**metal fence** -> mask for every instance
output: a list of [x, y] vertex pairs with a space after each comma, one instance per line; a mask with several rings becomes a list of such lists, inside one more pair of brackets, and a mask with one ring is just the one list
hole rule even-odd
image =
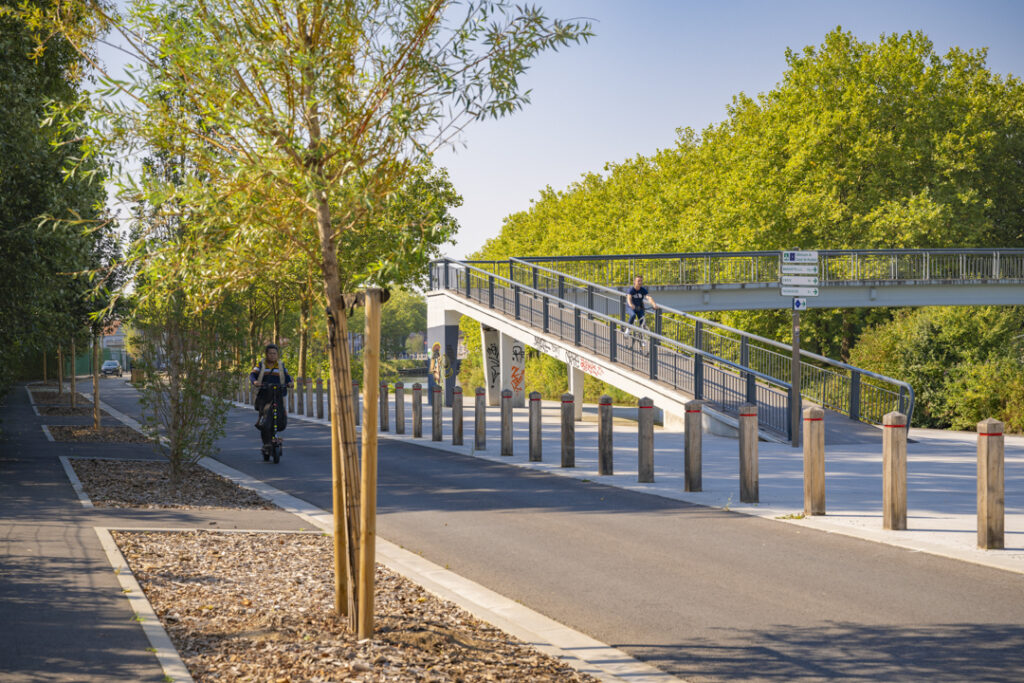
[[524, 324], [598, 356], [644, 377], [703, 400], [716, 409], [735, 416], [743, 403], [757, 403], [760, 427], [779, 436], [792, 439], [790, 413], [790, 384], [786, 381], [743, 366], [732, 360], [693, 346], [682, 340], [624, 323], [617, 311], [613, 314], [604, 313], [591, 304], [601, 302], [611, 308], [611, 297], [607, 292], [579, 287], [554, 274], [512, 262], [464, 262], [445, 259], [432, 263], [429, 288], [446, 290], [480, 303]]

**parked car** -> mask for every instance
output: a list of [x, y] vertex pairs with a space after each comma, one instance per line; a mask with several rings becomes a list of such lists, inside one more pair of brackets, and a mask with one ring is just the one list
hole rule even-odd
[[122, 374], [122, 369], [118, 360], [109, 360], [102, 363], [100, 370], [101, 374], [106, 375], [115, 375], [121, 378]]

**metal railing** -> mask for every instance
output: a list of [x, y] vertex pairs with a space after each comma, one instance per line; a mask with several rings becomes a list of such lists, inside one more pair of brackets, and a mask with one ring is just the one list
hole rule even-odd
[[[510, 261], [470, 262], [442, 259], [431, 264], [430, 289], [444, 289], [482, 304], [530, 327], [594, 354], [644, 377], [703, 400], [716, 410], [735, 416], [743, 403], [756, 403], [759, 407], [759, 424], [762, 429], [791, 440], [790, 399], [791, 387], [788, 382], [668, 336], [623, 322], [618, 313], [604, 313], [579, 300], [579, 287], [568, 287], [563, 293], [573, 296], [559, 296], [557, 275]], [[520, 281], [524, 272], [528, 273], [531, 283]]]
[[[1002, 282], [1016, 284], [1024, 281], [1024, 249], [909, 249], [905, 250], [818, 250], [819, 281], [823, 286], [878, 285], [945, 283], [965, 284]], [[777, 285], [781, 275], [781, 251], [750, 251], [726, 253], [695, 253], [530, 257], [521, 259], [588, 282], [608, 286], [630, 283], [635, 275], [643, 275], [646, 285], [702, 288], [726, 285]]]
[[[886, 413], [896, 410], [908, 416], [908, 425], [914, 409], [914, 391], [908, 383], [809, 352], [801, 349], [801, 396], [809, 401], [861, 421], [879, 424]], [[791, 345], [755, 335], [712, 321], [666, 307], [660, 307], [654, 314], [653, 331], [710, 355], [727, 360], [741, 367], [784, 382], [791, 378], [792, 350]], [[516, 282], [572, 302], [609, 317], [626, 320], [627, 306], [624, 292], [582, 280], [523, 259], [514, 258], [507, 261], [491, 261], [480, 264], [492, 272], [502, 272]]]

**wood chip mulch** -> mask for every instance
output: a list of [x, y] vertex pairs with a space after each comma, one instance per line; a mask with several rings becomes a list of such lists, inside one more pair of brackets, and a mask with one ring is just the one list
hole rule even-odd
[[[93, 407], [80, 407], [72, 408], [69, 406], [55, 406], [57, 405], [47, 406], [36, 406], [40, 416], [48, 417], [59, 416], [65, 417], [70, 416], [93, 416]], [[105, 411], [101, 410], [101, 416], [109, 417], [109, 413]]]
[[[65, 405], [70, 406], [70, 392], [66, 391], [59, 393], [55, 391], [41, 391], [33, 390], [32, 395], [33, 400], [36, 404], [59, 405]], [[89, 407], [92, 405], [91, 400], [85, 398], [79, 395], [76, 401], [76, 407]]]
[[486, 681], [593, 682], [598, 679], [580, 673], [483, 622], [378, 564], [376, 572], [375, 639], [359, 641], [348, 629], [347, 621], [334, 615], [332, 539], [322, 534], [236, 533], [193, 531], [189, 532], [114, 532], [115, 539], [149, 600], [196, 681], [268, 681], [278, 683], [341, 681], [383, 682], [388, 681], [457, 682], [473, 683]]
[[56, 442], [103, 442], [126, 443], [150, 443], [149, 439], [137, 431], [125, 426], [104, 426], [97, 430], [90, 425], [86, 426], [56, 425], [48, 425], [48, 429]]
[[87, 495], [96, 507], [125, 508], [137, 507], [150, 509], [161, 508], [223, 508], [278, 509], [275, 505], [258, 496], [254, 491], [240, 487], [233, 482], [198, 465], [188, 466], [178, 487], [173, 487], [170, 478], [170, 465], [165, 461], [151, 461], [75, 458], [70, 461]]

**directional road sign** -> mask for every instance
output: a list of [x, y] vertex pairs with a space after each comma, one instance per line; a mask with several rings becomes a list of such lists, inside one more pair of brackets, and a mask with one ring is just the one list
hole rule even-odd
[[819, 292], [818, 287], [790, 286], [783, 286], [779, 289], [782, 296], [802, 297], [807, 297], [818, 296]]
[[782, 263], [818, 263], [818, 251], [782, 251]]
[[783, 275], [781, 278], [781, 284], [784, 286], [818, 286], [819, 281], [817, 276], [799, 276]]
[[781, 269], [782, 274], [786, 275], [790, 274], [795, 275], [818, 275], [818, 267], [817, 263], [811, 264], [783, 263], [782, 262]]

